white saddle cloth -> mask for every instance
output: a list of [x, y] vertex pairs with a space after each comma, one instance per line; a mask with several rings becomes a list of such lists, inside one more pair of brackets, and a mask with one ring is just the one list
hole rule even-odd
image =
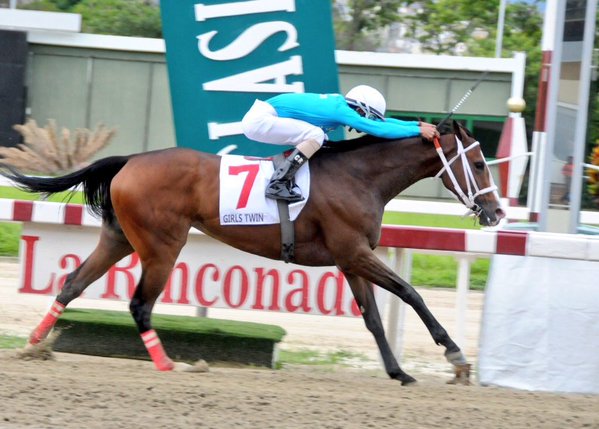
[[[246, 157], [238, 155], [223, 155], [221, 159], [220, 172], [219, 176], [220, 182], [219, 207], [221, 225], [251, 225], [276, 224], [280, 223], [276, 200], [265, 198], [265, 189], [274, 171], [273, 162], [269, 159]], [[290, 220], [294, 221], [304, 207], [309, 196], [310, 182], [309, 166], [307, 161], [296, 173], [296, 183], [301, 190], [304, 200], [299, 202], [290, 204], [289, 209]]]

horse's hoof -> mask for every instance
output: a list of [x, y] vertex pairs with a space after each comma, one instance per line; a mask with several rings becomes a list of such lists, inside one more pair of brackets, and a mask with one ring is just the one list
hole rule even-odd
[[463, 365], [467, 364], [466, 358], [460, 350], [459, 350], [452, 352], [446, 351], [445, 354], [447, 361], [455, 366]]
[[400, 381], [402, 386], [404, 386], [412, 384], [416, 382], [417, 380], [409, 375], [405, 373], [402, 372], [398, 374], [389, 374], [391, 378]]
[[451, 380], [447, 381], [447, 384], [454, 384], [470, 385], [470, 374], [471, 364], [465, 364], [461, 365], [455, 365], [455, 377]]
[[17, 358], [25, 360], [56, 360], [52, 350], [52, 347], [61, 332], [56, 330], [51, 332], [47, 337], [34, 344], [28, 342], [24, 348], [17, 352]]
[[174, 367], [173, 371], [178, 372], [188, 372], [192, 366], [189, 364], [182, 362], [176, 362]]
[[176, 362], [174, 370], [178, 372], [198, 372], [200, 373], [209, 372], [209, 367], [205, 360], [200, 360], [191, 365], [186, 363], [180, 362]]
[[404, 386], [414, 384], [418, 381], [416, 379], [408, 375], [405, 375], [407, 376], [402, 379], [401, 380], [401, 385]]
[[16, 354], [17, 358], [24, 360], [55, 360], [55, 357], [50, 346], [44, 342], [41, 342], [37, 344], [27, 344], [23, 349], [19, 350]]

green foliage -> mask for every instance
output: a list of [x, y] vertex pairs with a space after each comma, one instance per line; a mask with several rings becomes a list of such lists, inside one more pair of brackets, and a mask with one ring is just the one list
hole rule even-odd
[[80, 2], [82, 0], [54, 0], [56, 4], [60, 9], [65, 11], [69, 10]]
[[77, 4], [82, 0], [37, 0], [30, 3], [22, 4], [18, 6], [21, 9], [36, 10], [47, 11], [64, 12], [68, 12]]
[[[588, 205], [592, 207], [599, 207], [599, 171], [587, 167], [586, 172], [587, 179], [587, 185], [583, 193], [585, 195]], [[599, 138], [594, 146], [591, 150], [587, 162], [592, 165], [599, 167]]]
[[537, 4], [519, 3], [508, 4], [506, 11], [506, 25], [504, 30], [503, 47], [504, 55], [509, 56], [512, 52], [519, 51], [525, 52], [527, 56], [527, 60], [525, 72], [524, 99], [526, 100], [527, 106], [523, 114], [526, 123], [531, 130], [535, 122], [536, 105], [542, 56], [541, 49], [541, 44], [543, 20], [537, 8]]
[[336, 43], [337, 49], [348, 50], [375, 50], [380, 42], [373, 35], [382, 28], [398, 20], [398, 12], [399, 8], [403, 2], [400, 0], [349, 0], [345, 1], [333, 0], [333, 12]]
[[19, 9], [30, 10], [46, 11], [51, 12], [59, 12], [64, 11], [59, 8], [54, 0], [39, 0], [29, 4], [25, 4], [19, 5]]
[[[464, 44], [468, 49], [468, 54], [478, 56], [490, 56], [494, 55], [498, 16], [499, 0], [481, 0], [474, 2], [459, 0], [414, 0], [405, 3], [410, 6], [417, 6], [414, 13], [401, 15], [398, 19], [409, 27], [406, 37], [416, 39], [426, 52], [437, 54], [451, 54], [457, 44]], [[521, 0], [508, 3], [506, 8], [503, 47], [508, 52], [512, 50], [527, 51], [539, 48], [542, 23], [542, 16], [538, 8], [540, 1], [526, 2]]]
[[[500, 1], [496, 0], [467, 1], [463, 0], [411, 0], [407, 1], [333, 0], [334, 22], [337, 48], [349, 50], [377, 50], [381, 45], [381, 28], [396, 22], [404, 23], [407, 31], [402, 37], [419, 43], [425, 53], [453, 55], [457, 52], [456, 48], [461, 47], [468, 56], [495, 57], [495, 45]], [[535, 121], [535, 114], [541, 59], [540, 45], [543, 19], [539, 6], [545, 0], [514, 0], [507, 3], [502, 48], [502, 56], [511, 56], [514, 51], [526, 51], [527, 59], [525, 74], [524, 97], [527, 107], [523, 113], [530, 135]], [[401, 6], [413, 7], [409, 9], [404, 8], [399, 12]]]
[[496, 15], [498, 2], [489, 0], [473, 2], [466, 2], [459, 0], [427, 0], [423, 1], [407, 1], [408, 6], [414, 6], [414, 13], [400, 15], [400, 21], [408, 26], [406, 37], [417, 40], [424, 51], [436, 54], [451, 54], [458, 43], [463, 43], [470, 38], [476, 28], [487, 29], [485, 22], [489, 20], [489, 16]]
[[0, 223], [0, 256], [14, 256], [18, 255], [19, 247], [19, 243], [21, 232], [22, 227], [20, 223]]
[[129, 36], [136, 36], [158, 38], [162, 37], [160, 14], [159, 8], [146, 1], [140, 0], [83, 0], [73, 8], [72, 12], [82, 14], [83, 32]]
[[[461, 0], [427, 0], [425, 1], [408, 1], [409, 5], [420, 4], [419, 11], [412, 15], [402, 15], [399, 20], [408, 26], [406, 37], [416, 40], [422, 45], [424, 51], [436, 54], [453, 54], [457, 45], [466, 47], [466, 55], [488, 57], [495, 56], [499, 0], [480, 0], [476, 2], [469, 2]], [[511, 56], [512, 52], [519, 51], [525, 52], [527, 56], [524, 97], [528, 106], [523, 114], [530, 131], [534, 124], [541, 59], [540, 45], [542, 33], [543, 17], [539, 9], [540, 0], [530, 1], [509, 1], [506, 7], [504, 30], [502, 45], [502, 56]]]
[[159, 7], [149, 0], [39, 0], [20, 7], [24, 9], [78, 13], [82, 15], [82, 31], [88, 33], [159, 38], [163, 37]]
[[[585, 150], [585, 162], [599, 167], [599, 80], [593, 78], [590, 85], [588, 113], [587, 140]], [[599, 209], [599, 171], [591, 169], [586, 169], [585, 174], [587, 177], [586, 186], [583, 187], [582, 200], [582, 207], [590, 209]], [[595, 38], [592, 64], [599, 64], [599, 12], [596, 17]]]

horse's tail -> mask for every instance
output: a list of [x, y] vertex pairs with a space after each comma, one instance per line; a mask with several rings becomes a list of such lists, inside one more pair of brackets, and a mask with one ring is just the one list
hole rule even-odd
[[69, 174], [57, 177], [40, 177], [23, 175], [14, 167], [4, 164], [0, 164], [1, 169], [9, 171], [2, 171], [1, 174], [15, 183], [16, 187], [27, 192], [33, 192], [48, 196], [59, 192], [68, 191], [72, 194], [77, 191], [76, 187], [82, 184], [82, 191], [84, 195], [84, 199], [90, 211], [95, 214], [103, 217], [112, 212], [112, 205], [110, 197], [110, 184], [112, 180], [132, 156], [114, 156], [101, 159], [84, 168]]

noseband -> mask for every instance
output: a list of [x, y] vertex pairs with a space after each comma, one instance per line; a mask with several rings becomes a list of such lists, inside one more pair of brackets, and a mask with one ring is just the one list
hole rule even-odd
[[[490, 186], [479, 190], [479, 188], [465, 153], [481, 144], [476, 141], [464, 149], [462, 141], [454, 134], [457, 147], [457, 154], [449, 160], [445, 156], [438, 137], [433, 139], [436, 150], [443, 164], [442, 168], [434, 177], [439, 178], [446, 171], [453, 185], [455, 191], [461, 202], [475, 214], [480, 215], [482, 208], [477, 205], [474, 200], [480, 195], [496, 191], [497, 187], [494, 183], [491, 175], [489, 175], [491, 182]], [[467, 186], [466, 193], [460, 186], [450, 166], [458, 159], [461, 159], [463, 172], [464, 170], [465, 180]]]

